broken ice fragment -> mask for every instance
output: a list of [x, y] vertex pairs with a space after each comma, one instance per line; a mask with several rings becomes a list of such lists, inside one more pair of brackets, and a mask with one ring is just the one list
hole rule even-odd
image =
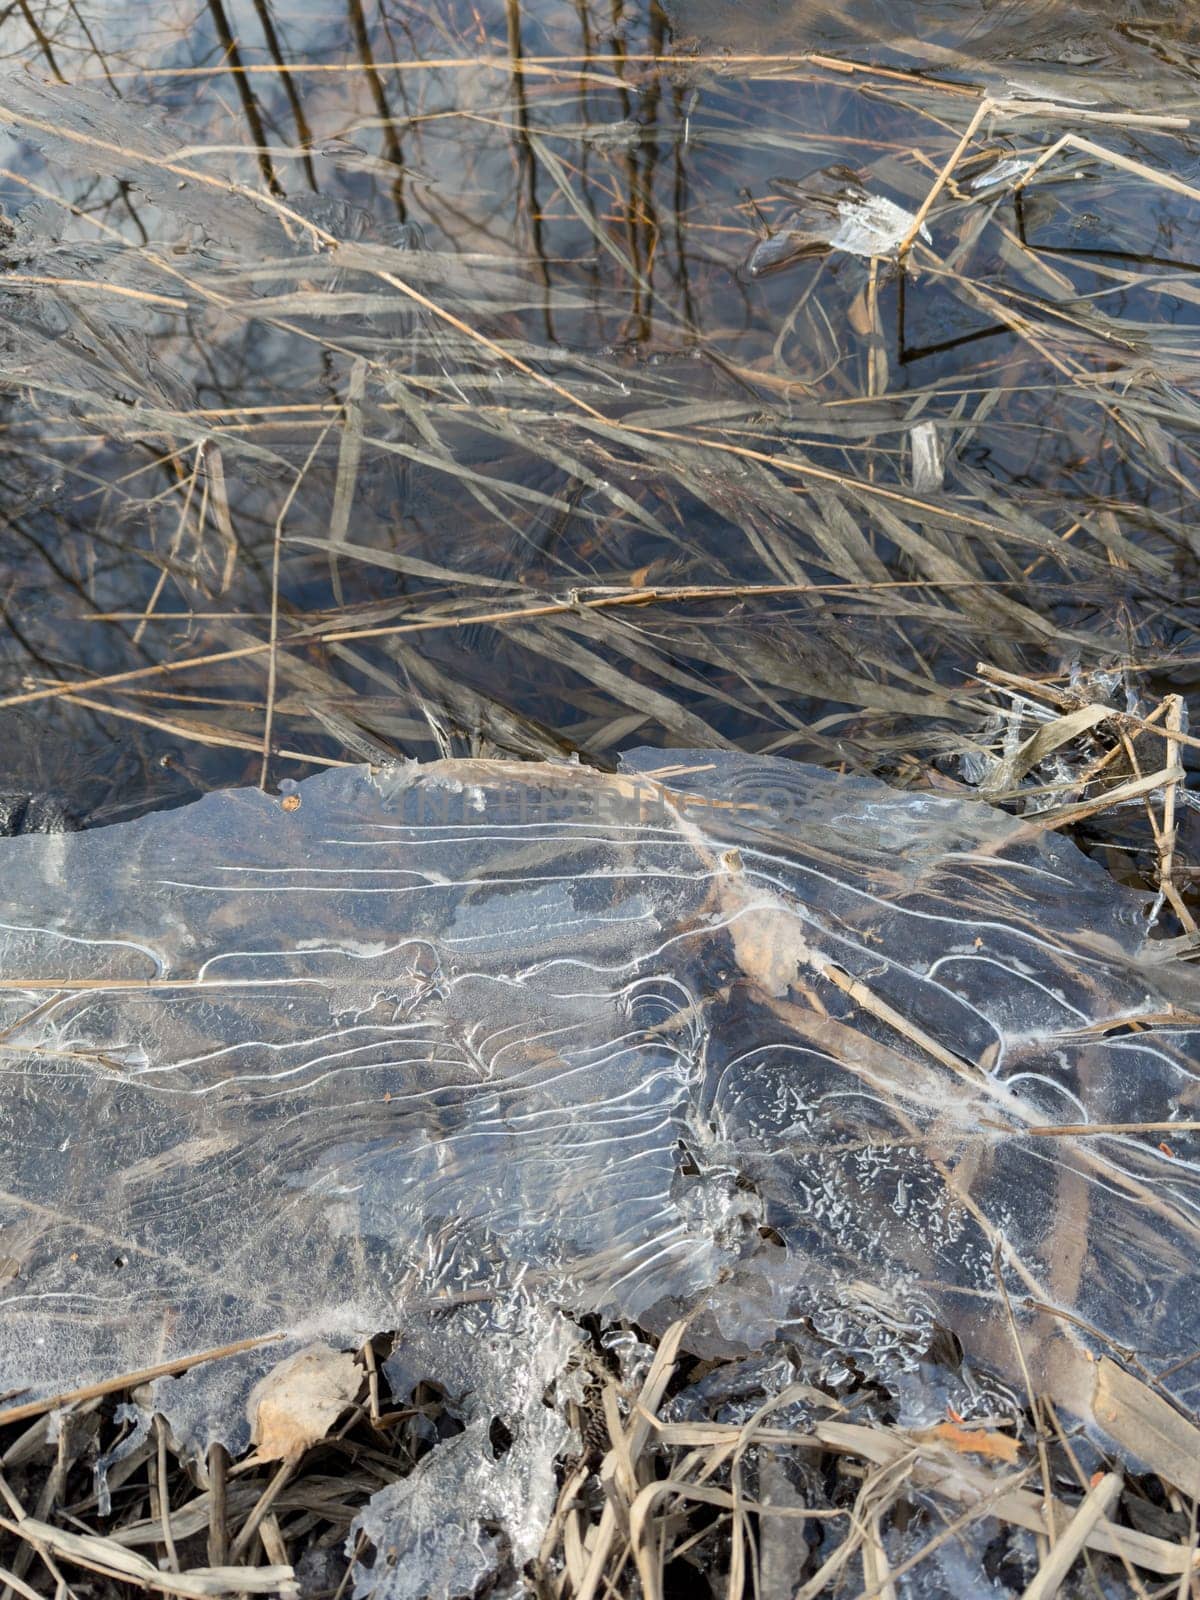
[[[915, 214], [882, 196], [866, 195], [861, 197], [850, 197], [838, 203], [837, 211], [838, 224], [831, 234], [829, 247], [867, 258], [893, 254], [912, 230], [916, 221]], [[923, 224], [918, 232], [927, 242], [931, 236]]]
[[[839, 169], [818, 176], [806, 187], [779, 184], [799, 202], [777, 229], [754, 247], [744, 269], [749, 277], [759, 277], [799, 259], [837, 251], [866, 259], [893, 256], [916, 227], [916, 215], [886, 197], [868, 192]], [[923, 223], [918, 235], [927, 241], [931, 238]]]
[[1008, 158], [999, 161], [984, 172], [971, 179], [967, 186], [971, 191], [976, 192], [997, 188], [1024, 174], [1033, 164], [1030, 158]]
[[354, 1559], [355, 1600], [452, 1600], [458, 1596], [507, 1590], [508, 1583], [537, 1554], [558, 1493], [555, 1460], [580, 1444], [547, 1397], [565, 1379], [581, 1336], [562, 1316], [523, 1292], [495, 1302], [461, 1305], [449, 1312], [417, 1314], [406, 1321], [386, 1370], [394, 1392], [404, 1393], [414, 1379], [438, 1370], [465, 1430], [435, 1446], [407, 1477], [376, 1492], [355, 1522], [345, 1544]]
[[911, 471], [912, 488], [918, 493], [931, 493], [941, 489], [944, 484], [944, 455], [937, 423], [926, 421], [915, 424], [910, 431]]

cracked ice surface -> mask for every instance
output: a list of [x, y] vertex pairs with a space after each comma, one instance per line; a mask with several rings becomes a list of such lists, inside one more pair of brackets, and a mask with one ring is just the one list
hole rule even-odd
[[[402, 1325], [406, 1312], [510, 1289], [659, 1325], [686, 1305], [713, 1346], [750, 1344], [795, 1325], [882, 1369], [916, 1359], [937, 1320], [956, 1329], [972, 1360], [1011, 1373], [1014, 1345], [995, 1277], [999, 1261], [1035, 1376], [1068, 1403], [1087, 1410], [1087, 1347], [1109, 1338], [1162, 1368], [1200, 1343], [1195, 1267], [1198, 1140], [1187, 1129], [1046, 1138], [1030, 1127], [1196, 1119], [1196, 980], [1141, 946], [1140, 903], [1073, 848], [978, 803], [899, 793], [873, 781], [741, 756], [639, 751], [614, 778], [570, 767], [466, 762], [320, 775], [299, 787], [297, 809], [256, 791], [213, 793], [193, 806], [95, 832], [0, 841], [0, 1259], [0, 1390], [52, 1391], [270, 1330], [347, 1339]], [[236, 1432], [230, 1383], [214, 1367], [169, 1387], [159, 1402], [198, 1434]]]

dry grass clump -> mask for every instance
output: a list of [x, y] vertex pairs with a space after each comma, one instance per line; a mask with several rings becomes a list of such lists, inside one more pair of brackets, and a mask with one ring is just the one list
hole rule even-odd
[[1146, 709], [1129, 704], [1128, 685], [1121, 677], [1095, 674], [1034, 680], [980, 663], [977, 676], [996, 708], [970, 767], [982, 793], [989, 801], [1018, 809], [1033, 829], [1067, 829], [1089, 839], [1121, 881], [1156, 883], [1160, 895], [1150, 920], [1153, 928], [1165, 907], [1176, 932], [1194, 941], [1197, 931], [1193, 902], [1196, 888], [1196, 865], [1178, 850], [1181, 816], [1196, 804], [1186, 785], [1185, 756], [1200, 743], [1187, 729], [1184, 697], [1172, 693]]
[[[1200, 1567], [1195, 1534], [1195, 1472], [1185, 1452], [1200, 1436], [1183, 1432], [1176, 1468], [1191, 1479], [1191, 1505], [1168, 1484], [1158, 1489], [1182, 1533], [1176, 1542], [1140, 1531], [1149, 1481], [1128, 1481], [1118, 1460], [1086, 1474], [1079, 1457], [1093, 1458], [1044, 1396], [1024, 1418], [963, 1420], [951, 1407], [944, 1421], [915, 1430], [887, 1423], [886, 1404], [862, 1422], [862, 1394], [843, 1401], [800, 1382], [772, 1394], [739, 1422], [663, 1420], [663, 1398], [687, 1367], [685, 1323], [666, 1333], [639, 1393], [624, 1407], [610, 1388], [604, 1398], [611, 1446], [593, 1473], [582, 1463], [567, 1480], [543, 1553], [542, 1591], [579, 1597], [637, 1592], [655, 1600], [687, 1583], [706, 1579], [712, 1594], [815, 1597], [843, 1593], [864, 1600], [896, 1595], [898, 1581], [951, 1546], [967, 1557], [959, 1572], [1033, 1598], [1054, 1595], [1078, 1559], [1091, 1571], [1100, 1556], [1107, 1581], [1126, 1579], [1132, 1593], [1146, 1593], [1146, 1575], [1168, 1576], [1181, 1596]], [[1134, 1409], [1147, 1403], [1125, 1388], [1121, 1403]], [[786, 1425], [797, 1407], [809, 1413], [803, 1426]], [[1032, 1536], [1010, 1544], [1013, 1529]], [[984, 1577], [984, 1554], [996, 1560]], [[954, 1582], [945, 1570], [932, 1582]]]
[[[18, 593], [55, 568], [56, 614], [27, 620], [3, 667], [0, 710], [82, 714], [93, 740], [132, 740], [175, 766], [150, 786], [262, 781], [336, 761], [433, 754], [575, 755], [602, 767], [629, 741], [745, 748], [888, 771], [910, 759], [944, 764], [979, 738], [979, 704], [965, 683], [977, 660], [1039, 680], [1071, 664], [1190, 683], [1195, 653], [1190, 269], [1133, 250], [1137, 217], [1168, 234], [1191, 225], [1200, 192], [1185, 179], [1191, 102], [1146, 110], [977, 92], [961, 82], [805, 55], [668, 55], [663, 39], [596, 57], [557, 19], [558, 54], [525, 50], [516, 11], [504, 55], [445, 40], [406, 61], [259, 61], [198, 67], [111, 64], [112, 85], [145, 99], [189, 93], [188, 123], [123, 116], [90, 70], [68, 89], [12, 80], [0, 93], [0, 117], [28, 155], [0, 176], [27, 210], [9, 243], [6, 458], [28, 504], [12, 518]], [[309, 133], [302, 143], [232, 141], [215, 81], [228, 74], [251, 101], [291, 95]], [[829, 219], [851, 194], [888, 204], [910, 224], [871, 259], [839, 244]], [[407, 109], [385, 117], [367, 89], [391, 73]], [[745, 269], [764, 233], [778, 270], [760, 278]], [[83, 200], [113, 182], [136, 214]], [[348, 203], [366, 181], [379, 205], [371, 214]], [[1097, 248], [1095, 215], [1109, 216], [1111, 239]]]
[[[580, 1401], [548, 1393], [574, 1426], [579, 1448], [559, 1463], [560, 1493], [536, 1559], [522, 1571], [495, 1571], [502, 1588], [543, 1597], [710, 1595], [874, 1599], [905, 1593], [907, 1575], [926, 1566], [935, 1589], [968, 1580], [1042, 1600], [1079, 1578], [1106, 1593], [1184, 1596], [1200, 1578], [1196, 1528], [1196, 1428], [1111, 1361], [1100, 1371], [1098, 1411], [1113, 1436], [1139, 1438], [1150, 1465], [1101, 1451], [1046, 1396], [965, 1419], [949, 1403], [942, 1421], [900, 1427], [886, 1389], [853, 1381], [837, 1390], [779, 1378], [787, 1359], [700, 1359], [688, 1353], [688, 1323], [681, 1320], [648, 1347], [641, 1332], [621, 1335], [647, 1357], [628, 1369], [610, 1353]], [[274, 1593], [335, 1600], [349, 1592], [386, 1594], [390, 1558], [352, 1530], [369, 1496], [407, 1476], [458, 1429], [454, 1398], [425, 1383], [407, 1397], [389, 1397], [378, 1357], [404, 1337], [398, 1333], [367, 1346], [335, 1424], [282, 1462], [249, 1455], [231, 1463], [219, 1445], [202, 1462], [182, 1452], [138, 1377], [32, 1407], [38, 1415], [10, 1421], [19, 1407], [1, 1413], [0, 1580], [26, 1600], [154, 1592], [189, 1597]], [[473, 1507], [448, 1504], [444, 1519], [471, 1527]], [[512, 1441], [501, 1431], [492, 1442], [501, 1454]]]

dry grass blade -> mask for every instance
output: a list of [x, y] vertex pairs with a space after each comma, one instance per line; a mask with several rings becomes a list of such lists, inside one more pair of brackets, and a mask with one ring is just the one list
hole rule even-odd
[[1195, 1500], [1200, 1499], [1200, 1429], [1165, 1399], [1105, 1356], [1097, 1365], [1094, 1407], [1098, 1421], [1120, 1445], [1145, 1460], [1166, 1480]]
[[334, 497], [329, 529], [331, 585], [335, 602], [339, 607], [344, 604], [337, 549], [348, 539], [352, 507], [362, 453], [363, 439], [362, 404], [365, 389], [367, 370], [366, 363], [360, 359], [355, 362], [351, 370], [341, 427]]
[[83, 1568], [143, 1589], [181, 1596], [188, 1600], [211, 1600], [215, 1597], [243, 1593], [298, 1595], [299, 1590], [292, 1567], [246, 1567], [200, 1568], [178, 1573], [162, 1571], [148, 1559], [101, 1536], [72, 1533], [26, 1515], [16, 1521], [0, 1516], [0, 1527], [31, 1544], [40, 1552], [49, 1552]]
[[267, 642], [267, 679], [261, 745], [260, 787], [267, 788], [275, 712], [275, 700], [278, 672], [280, 564], [284, 525], [295, 498], [328, 430], [328, 423], [318, 436], [303, 465], [296, 475], [275, 521], [272, 548], [269, 634]]
[[1053, 1600], [1074, 1562], [1083, 1550], [1089, 1536], [1099, 1522], [1111, 1510], [1120, 1494], [1123, 1484], [1119, 1474], [1107, 1473], [1091, 1488], [1071, 1520], [1059, 1535], [1052, 1550], [1043, 1562], [1038, 1573], [1024, 1591], [1023, 1600]]
[[[223, 730], [193, 718], [183, 719], [149, 714], [77, 693], [69, 697], [72, 702], [108, 716], [163, 731], [174, 737], [205, 746], [258, 753], [262, 749], [263, 741]], [[352, 761], [271, 745], [268, 754], [320, 767], [353, 765]], [[266, 736], [270, 740], [270, 728]]]
[[[1115, 1525], [1102, 1518], [1086, 1533], [1084, 1548], [1118, 1556], [1124, 1551], [1134, 1563], [1148, 1571], [1169, 1575], [1195, 1570], [1197, 1560], [1186, 1547]], [[988, 1499], [996, 1485], [987, 1474], [958, 1462], [952, 1467], [926, 1446], [913, 1473], [917, 1484], [944, 1494], [953, 1501], [972, 1503]], [[817, 1424], [816, 1439], [830, 1447], [856, 1454], [881, 1466], [898, 1461], [910, 1446], [903, 1435], [893, 1436], [886, 1430], [866, 1428], [861, 1425], [832, 1422]], [[991, 1514], [1042, 1536], [1059, 1535], [1072, 1519], [1072, 1510], [1053, 1499], [1048, 1519], [1042, 1496], [1027, 1490], [1007, 1490], [989, 1502]]]
[[1183, 767], [1172, 765], [1161, 769], [1157, 772], [1116, 785], [1094, 799], [1052, 809], [1032, 815], [1026, 825], [1032, 831], [1063, 828], [1101, 814], [1123, 804], [1167, 789], [1184, 781], [1186, 775]]
[[[652, 1433], [657, 1409], [671, 1376], [687, 1325], [685, 1321], [679, 1321], [670, 1328], [662, 1339], [633, 1411], [632, 1420], [624, 1431], [618, 1447], [614, 1446], [605, 1463], [607, 1480], [620, 1492], [622, 1487], [616, 1476], [625, 1462], [624, 1503], [620, 1520], [628, 1526], [632, 1485], [628, 1463], [637, 1463]], [[604, 1578], [606, 1568], [611, 1558], [619, 1524], [617, 1502], [611, 1497], [606, 1503], [594, 1536], [590, 1556], [575, 1600], [593, 1600]]]
[[[566, 614], [576, 610], [596, 610], [723, 598], [735, 599], [771, 595], [856, 593], [861, 585], [782, 584], [693, 586], [676, 590], [665, 587], [639, 588], [599, 595], [576, 594], [568, 599], [535, 605], [428, 618], [396, 624], [350, 628], [315, 628], [301, 631], [297, 636], [279, 642], [283, 647], [310, 642], [329, 644], [492, 625], [505, 626]], [[271, 642], [266, 641], [180, 660], [166, 660], [149, 666], [89, 679], [26, 690], [0, 699], [0, 709], [26, 705], [169, 674], [209, 667], [271, 653]], [[900, 580], [895, 587], [933, 587], [925, 580]]]
[[1049, 755], [1112, 717], [1111, 708], [1088, 704], [1056, 718], [1034, 732], [1019, 748], [1003, 759], [989, 776], [985, 792], [1003, 793], [1013, 788]]

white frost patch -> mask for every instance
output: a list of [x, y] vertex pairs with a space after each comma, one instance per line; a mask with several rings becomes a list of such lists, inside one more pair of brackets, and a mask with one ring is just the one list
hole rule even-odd
[[[841, 200], [837, 206], [838, 221], [829, 238], [831, 248], [866, 258], [885, 256], [895, 252], [911, 231], [916, 219], [913, 213], [884, 197], [873, 194]], [[930, 236], [923, 224], [919, 231], [921, 237], [930, 243]]]
[[1009, 158], [1000, 161], [983, 173], [977, 176], [969, 182], [968, 187], [973, 193], [995, 188], [1008, 183], [1028, 171], [1033, 165], [1032, 160], [1024, 158]]
[[[1096, 96], [1077, 96], [1064, 94], [1056, 82], [1050, 92], [1047, 87], [1025, 81], [1010, 79], [1007, 86], [1012, 95], [1018, 99], [1027, 99], [1032, 102], [1028, 108], [1030, 114], [1044, 108], [1048, 113], [1057, 105], [1080, 107], [1095, 107], [1102, 103]], [[1026, 108], [1022, 108], [1023, 115]]]
[[931, 421], [917, 423], [910, 431], [911, 469], [911, 482], [913, 490], [918, 493], [930, 493], [942, 489], [944, 484], [944, 457], [940, 434], [935, 423]]

